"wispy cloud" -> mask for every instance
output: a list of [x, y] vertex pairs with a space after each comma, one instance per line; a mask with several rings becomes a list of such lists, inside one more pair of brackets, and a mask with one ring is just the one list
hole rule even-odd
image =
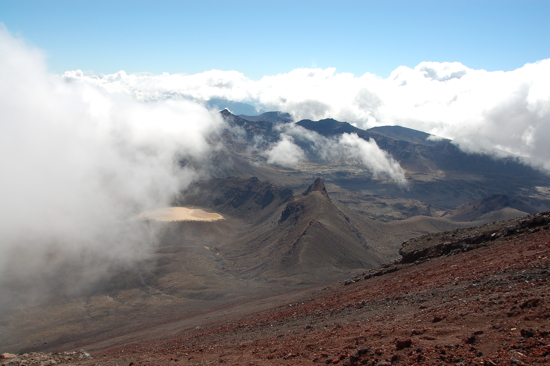
[[285, 166], [295, 166], [305, 160], [305, 154], [301, 148], [295, 144], [292, 137], [285, 134], [281, 134], [281, 139], [276, 143], [269, 149], [264, 152], [267, 157], [267, 164], [277, 164]]
[[379, 148], [374, 140], [364, 140], [354, 133], [350, 134], [345, 133], [338, 137], [326, 137], [295, 124], [281, 124], [276, 127], [281, 132], [281, 139], [265, 150], [264, 154], [268, 157], [268, 163], [286, 166], [295, 166], [302, 162], [309, 161], [345, 165], [352, 165], [361, 166], [372, 173], [375, 178], [388, 178], [402, 187], [406, 187], [407, 183], [404, 172], [399, 163], [387, 152]]
[[343, 134], [338, 141], [339, 145], [343, 147], [343, 152], [349, 159], [355, 159], [373, 172], [375, 177], [382, 176], [387, 176], [403, 187], [407, 185], [405, 178], [404, 172], [399, 163], [394, 160], [389, 153], [379, 148], [374, 140], [363, 140], [356, 134]]

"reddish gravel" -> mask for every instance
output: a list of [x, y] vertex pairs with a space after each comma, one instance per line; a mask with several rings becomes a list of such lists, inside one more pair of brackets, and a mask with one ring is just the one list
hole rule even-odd
[[323, 364], [358, 365], [550, 365], [550, 269], [550, 229], [536, 232], [526, 232], [492, 241], [488, 246], [455, 255], [436, 258], [385, 275], [345, 285], [336, 284], [295, 302], [260, 312], [240, 315], [233, 321], [192, 330], [177, 337], [91, 353], [94, 358], [75, 363], [82, 365], [185, 365], [208, 364], [249, 365], [300, 365]]
[[96, 359], [88, 364], [111, 365], [155, 365], [162, 364], [185, 365], [219, 363], [234, 365], [300, 365], [319, 364], [364, 365], [517, 365], [550, 364], [550, 299], [549, 295], [550, 229], [533, 233], [524, 233], [494, 241], [489, 246], [456, 255], [437, 258], [390, 274], [361, 281], [346, 286], [338, 285], [292, 304], [255, 314], [250, 314], [230, 323], [197, 330], [174, 338], [110, 350], [93, 355]]

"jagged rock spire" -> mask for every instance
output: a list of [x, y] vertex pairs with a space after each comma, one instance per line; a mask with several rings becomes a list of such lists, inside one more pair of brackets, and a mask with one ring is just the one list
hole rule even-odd
[[319, 177], [314, 180], [313, 184], [310, 185], [303, 194], [305, 196], [311, 193], [312, 192], [317, 191], [319, 192], [327, 198], [330, 199], [328, 195], [328, 193], [324, 184], [322, 180]]

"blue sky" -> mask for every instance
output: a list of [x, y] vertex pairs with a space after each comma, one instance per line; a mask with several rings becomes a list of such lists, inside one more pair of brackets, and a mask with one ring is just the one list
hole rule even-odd
[[352, 1], [348, 0], [328, 1], [223, 1], [219, 0], [183, 1], [123, 1], [0, 0], [0, 19], [11, 33], [21, 37], [46, 52], [49, 71], [56, 73], [78, 69], [106, 74], [124, 70], [128, 73], [144, 72], [193, 74], [213, 69], [239, 71], [249, 78], [257, 80], [263, 76], [285, 73], [297, 68], [336, 68], [337, 72], [350, 72], [357, 76], [369, 72], [385, 78], [400, 65], [413, 67], [424, 61], [450, 62], [457, 61], [473, 69], [510, 71], [530, 63], [550, 57], [550, 1], [515, 0], [479, 1]]

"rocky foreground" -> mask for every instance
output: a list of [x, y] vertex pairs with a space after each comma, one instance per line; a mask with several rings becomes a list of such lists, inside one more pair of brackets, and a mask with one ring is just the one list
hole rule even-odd
[[11, 366], [15, 365], [38, 366], [47, 366], [59, 364], [78, 364], [85, 360], [93, 360], [93, 358], [90, 354], [83, 350], [78, 351], [57, 353], [43, 353], [33, 352], [20, 354], [18, 355], [7, 353], [0, 354], [1, 365]]
[[550, 219], [547, 212], [527, 218], [466, 231], [426, 236], [404, 246], [403, 260], [338, 284], [310, 291], [300, 300], [250, 313], [242, 313], [230, 320], [182, 331], [180, 336], [157, 340], [143, 338], [143, 342], [110, 349], [99, 349], [83, 358], [83, 351], [67, 357], [56, 354], [31, 354], [37, 362], [31, 360], [29, 354], [0, 360], [1, 365], [185, 365], [208, 364], [249, 365], [300, 365], [323, 364], [362, 365], [550, 365]]

